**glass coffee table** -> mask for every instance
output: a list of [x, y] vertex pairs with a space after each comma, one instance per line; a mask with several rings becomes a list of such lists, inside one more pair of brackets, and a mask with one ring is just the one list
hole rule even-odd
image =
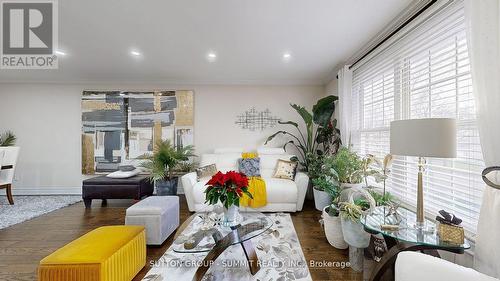
[[[398, 253], [402, 251], [420, 251], [424, 253], [439, 257], [437, 250], [442, 250], [459, 254], [463, 254], [465, 250], [471, 248], [467, 240], [462, 244], [454, 244], [441, 241], [436, 231], [437, 227], [436, 222], [426, 219], [427, 231], [419, 230], [414, 228], [416, 221], [416, 216], [415, 212], [401, 207], [397, 209], [397, 217], [393, 214], [388, 215], [390, 208], [383, 206], [375, 208], [374, 212], [362, 218], [361, 222], [367, 232], [374, 234], [380, 234], [384, 237], [388, 250], [384, 255], [379, 263], [375, 267], [370, 280], [380, 280], [386, 274], [392, 274], [392, 272]], [[399, 225], [398, 230], [390, 230], [382, 229], [380, 225]]]
[[250, 271], [252, 275], [256, 274], [260, 269], [258, 260], [255, 249], [252, 244], [251, 239], [264, 233], [273, 226], [273, 221], [267, 216], [261, 213], [248, 212], [239, 214], [242, 216], [240, 224], [233, 226], [226, 226], [218, 219], [216, 214], [212, 213], [197, 213], [193, 215], [181, 226], [182, 234], [176, 236], [172, 246], [173, 252], [190, 254], [197, 253], [208, 253], [196, 272], [194, 280], [201, 280], [215, 260], [228, 248], [234, 245], [241, 245], [247, 259]]

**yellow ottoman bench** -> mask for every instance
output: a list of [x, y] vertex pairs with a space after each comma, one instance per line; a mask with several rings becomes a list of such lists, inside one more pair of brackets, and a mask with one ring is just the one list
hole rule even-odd
[[145, 266], [146, 260], [146, 241], [145, 230], [143, 226], [105, 226], [96, 229], [69, 243], [48, 256], [41, 260], [38, 270], [38, 281], [131, 281], [139, 271]]

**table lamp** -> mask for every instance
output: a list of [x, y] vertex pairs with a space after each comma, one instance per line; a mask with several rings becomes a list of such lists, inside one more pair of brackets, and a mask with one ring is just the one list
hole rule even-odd
[[417, 194], [417, 214], [416, 229], [425, 229], [423, 185], [423, 173], [425, 169], [425, 157], [446, 158], [455, 158], [457, 142], [456, 137], [456, 123], [455, 119], [449, 118], [428, 118], [424, 119], [414, 119], [393, 121], [390, 125], [390, 153], [394, 155], [409, 156], [413, 156], [418, 157], [418, 171]]

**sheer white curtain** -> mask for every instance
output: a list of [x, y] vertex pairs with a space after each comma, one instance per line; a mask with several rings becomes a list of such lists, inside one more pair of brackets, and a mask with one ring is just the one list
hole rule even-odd
[[342, 144], [346, 146], [350, 144], [351, 128], [351, 102], [352, 80], [352, 72], [347, 65], [338, 71], [338, 95], [339, 99], [338, 104], [338, 110], [339, 122], [338, 126], [341, 133]]
[[[468, 41], [474, 92], [477, 109], [477, 116], [481, 145], [486, 166], [500, 166], [500, 34], [500, 0], [466, 0], [466, 18], [468, 26]], [[475, 259], [475, 268], [479, 271], [491, 276], [500, 277], [500, 190], [486, 186], [484, 192], [477, 232]]]

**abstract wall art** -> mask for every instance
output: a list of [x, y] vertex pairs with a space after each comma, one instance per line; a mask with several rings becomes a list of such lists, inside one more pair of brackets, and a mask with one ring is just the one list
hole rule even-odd
[[235, 123], [243, 129], [254, 131], [258, 130], [262, 131], [268, 128], [272, 128], [276, 126], [281, 119], [277, 117], [272, 115], [269, 109], [266, 109], [262, 111], [258, 111], [254, 106], [252, 108], [237, 116]]
[[194, 144], [194, 91], [154, 91], [148, 92], [120, 91], [84, 91], [82, 97], [82, 174], [106, 173], [117, 170], [120, 164], [131, 162], [144, 154], [151, 153], [157, 140], [170, 140], [175, 146], [182, 147]]

